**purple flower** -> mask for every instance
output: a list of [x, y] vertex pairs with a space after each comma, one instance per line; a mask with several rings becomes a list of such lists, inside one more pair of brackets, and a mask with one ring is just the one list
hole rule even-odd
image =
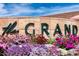
[[16, 45], [9, 47], [5, 53], [7, 56], [22, 56], [27, 55], [28, 56], [30, 54], [31, 50], [30, 46], [28, 44], [26, 45]]

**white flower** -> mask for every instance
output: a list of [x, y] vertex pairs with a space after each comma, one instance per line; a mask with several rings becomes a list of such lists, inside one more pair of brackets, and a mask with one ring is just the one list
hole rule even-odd
[[68, 51], [64, 49], [59, 48], [60, 51], [62, 56], [64, 56], [68, 54]]

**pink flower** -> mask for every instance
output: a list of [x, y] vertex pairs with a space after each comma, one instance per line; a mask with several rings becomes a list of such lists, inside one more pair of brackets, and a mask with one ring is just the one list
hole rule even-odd
[[6, 48], [8, 46], [4, 43], [2, 44], [0, 44], [0, 47]]
[[69, 42], [66, 46], [66, 49], [70, 49], [75, 48], [75, 45], [70, 43]]

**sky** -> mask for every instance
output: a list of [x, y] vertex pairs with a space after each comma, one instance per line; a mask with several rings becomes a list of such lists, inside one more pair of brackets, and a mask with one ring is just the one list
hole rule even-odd
[[79, 3], [4, 3], [0, 4], [0, 17], [11, 16], [45, 16], [57, 14], [62, 13], [70, 12], [79, 11]]

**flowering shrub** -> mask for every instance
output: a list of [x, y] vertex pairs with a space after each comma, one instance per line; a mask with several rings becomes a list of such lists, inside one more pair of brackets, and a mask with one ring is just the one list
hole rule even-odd
[[49, 46], [50, 56], [59, 56], [60, 55], [60, 51], [59, 48], [58, 48], [54, 46], [50, 47]]
[[42, 35], [33, 36], [27, 35], [10, 35], [2, 37], [0, 35], [0, 56], [59, 56], [74, 55], [79, 55], [79, 37], [75, 35], [65, 36], [60, 36], [60, 35], [57, 37], [52, 39], [52, 38], [47, 39]]
[[43, 44], [43, 45], [38, 44], [32, 45], [34, 44], [25, 44], [21, 45], [14, 45], [10, 47], [9, 46], [7, 50], [6, 48], [5, 55], [8, 56], [56, 56], [60, 55], [60, 52], [57, 47], [52, 47], [54, 46], [50, 47], [49, 45], [49, 47]]
[[75, 48], [78, 43], [79, 45], [79, 37], [75, 36], [76, 35], [71, 35], [67, 38], [66, 36], [66, 38], [62, 36], [63, 37], [57, 37], [55, 42], [53, 43], [54, 45], [60, 47], [58, 48], [63, 48], [68, 50], [69, 49]]
[[48, 56], [49, 55], [48, 48], [43, 45], [44, 46], [40, 45], [37, 45], [39, 46], [34, 46], [31, 52], [30, 51], [30, 56]]
[[31, 49], [29, 45], [28, 44], [26, 45], [15, 45], [11, 47], [10, 47], [7, 49], [6, 50], [5, 54], [8, 56], [22, 56], [26, 55], [29, 56]]

